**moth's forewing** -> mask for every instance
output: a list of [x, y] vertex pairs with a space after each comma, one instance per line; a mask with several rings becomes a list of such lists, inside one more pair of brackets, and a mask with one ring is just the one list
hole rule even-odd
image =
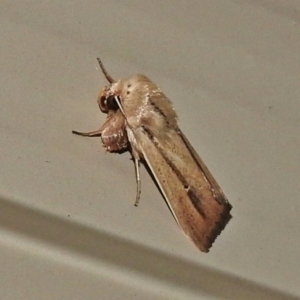
[[182, 229], [192, 240], [200, 250], [207, 252], [230, 218], [230, 212], [231, 206], [205, 165], [177, 126], [177, 116], [170, 102], [158, 87], [144, 75], [137, 75], [125, 80], [121, 80], [111, 85], [111, 92], [114, 96], [119, 107], [126, 120], [125, 125], [132, 154], [136, 162], [141, 159], [145, 160], [154, 176], [175, 218]]
[[216, 190], [217, 187], [210, 173], [208, 177], [206, 175], [207, 168], [203, 170], [201, 166], [203, 161], [198, 162], [193, 153], [193, 149], [189, 149], [189, 144], [180, 132], [172, 129], [168, 133], [168, 138], [161, 139], [144, 130], [135, 130], [135, 138], [141, 143], [143, 151], [143, 155], [157, 182], [160, 187], [175, 218], [183, 230], [192, 240], [201, 251], [207, 252], [230, 218], [230, 212], [231, 206], [228, 202], [220, 189]]

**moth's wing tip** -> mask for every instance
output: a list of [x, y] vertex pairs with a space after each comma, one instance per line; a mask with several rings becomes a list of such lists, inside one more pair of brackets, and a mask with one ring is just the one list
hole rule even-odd
[[221, 213], [216, 216], [215, 221], [215, 226], [211, 229], [204, 242], [201, 246], [199, 244], [198, 248], [202, 251], [206, 253], [208, 253], [210, 249], [213, 245], [218, 236], [222, 233], [226, 226], [232, 218], [231, 212], [232, 206], [227, 200], [223, 202], [223, 209]]
[[212, 247], [215, 242], [217, 238], [222, 232], [232, 217], [231, 212], [232, 207], [225, 197], [219, 201], [215, 202], [215, 204], [218, 203], [217, 206], [213, 206], [214, 208], [214, 213], [209, 216], [206, 221], [199, 226], [197, 231], [186, 231], [187, 236], [191, 239], [196, 246], [201, 252], [208, 253]]

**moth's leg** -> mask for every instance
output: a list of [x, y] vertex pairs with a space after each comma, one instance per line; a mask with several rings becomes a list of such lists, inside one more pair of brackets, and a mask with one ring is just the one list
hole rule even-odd
[[137, 186], [135, 206], [139, 206], [138, 205], [140, 199], [141, 191], [141, 181], [139, 169], [139, 165], [141, 157], [140, 158], [140, 153], [142, 154], [141, 150], [140, 152], [139, 149], [138, 144], [135, 138], [134, 134], [132, 130], [128, 125], [126, 128], [126, 129], [128, 140], [130, 151], [135, 165], [135, 169]]
[[82, 132], [74, 131], [73, 129], [72, 133], [77, 135], [86, 136], [90, 137], [97, 136], [101, 135], [102, 131], [102, 128], [99, 129], [95, 131], [87, 132]]
[[134, 157], [135, 170], [136, 174], [137, 187], [136, 196], [136, 200], [134, 205], [137, 206], [138, 206], [139, 200], [140, 200], [141, 190], [141, 182], [139, 168], [140, 162], [139, 158], [136, 158]]

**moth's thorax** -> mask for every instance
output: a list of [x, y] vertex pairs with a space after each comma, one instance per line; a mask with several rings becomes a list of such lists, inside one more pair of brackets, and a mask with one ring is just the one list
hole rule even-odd
[[130, 78], [119, 80], [106, 87], [104, 87], [99, 96], [98, 101], [99, 106], [102, 112], [107, 113], [113, 105], [112, 98], [117, 97], [120, 102], [121, 109], [126, 119], [126, 124], [133, 130], [141, 128], [145, 129], [154, 136], [164, 136], [168, 137], [168, 132], [172, 129], [177, 129], [177, 115], [169, 100], [160, 89], [158, 86], [145, 76], [139, 74]]
[[128, 123], [134, 128], [143, 126], [152, 131], [161, 132], [167, 128], [165, 127], [173, 128], [177, 127], [177, 115], [170, 102], [157, 85], [147, 78], [146, 76], [138, 74], [126, 80], [122, 81], [122, 86], [120, 96], [122, 105], [127, 117]]

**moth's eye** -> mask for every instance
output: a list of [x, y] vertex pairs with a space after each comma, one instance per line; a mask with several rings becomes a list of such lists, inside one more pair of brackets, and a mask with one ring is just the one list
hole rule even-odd
[[114, 95], [108, 95], [111, 93], [109, 89], [105, 87], [100, 93], [98, 97], [98, 104], [100, 109], [103, 113], [107, 113], [111, 110], [115, 111], [119, 109], [119, 108]]
[[103, 95], [102, 97], [101, 95], [98, 101], [99, 107], [102, 112], [107, 113], [109, 109], [107, 105], [107, 100], [105, 96]]
[[108, 110], [115, 110], [119, 109], [119, 108], [114, 96], [109, 96], [106, 100], [106, 105]]

